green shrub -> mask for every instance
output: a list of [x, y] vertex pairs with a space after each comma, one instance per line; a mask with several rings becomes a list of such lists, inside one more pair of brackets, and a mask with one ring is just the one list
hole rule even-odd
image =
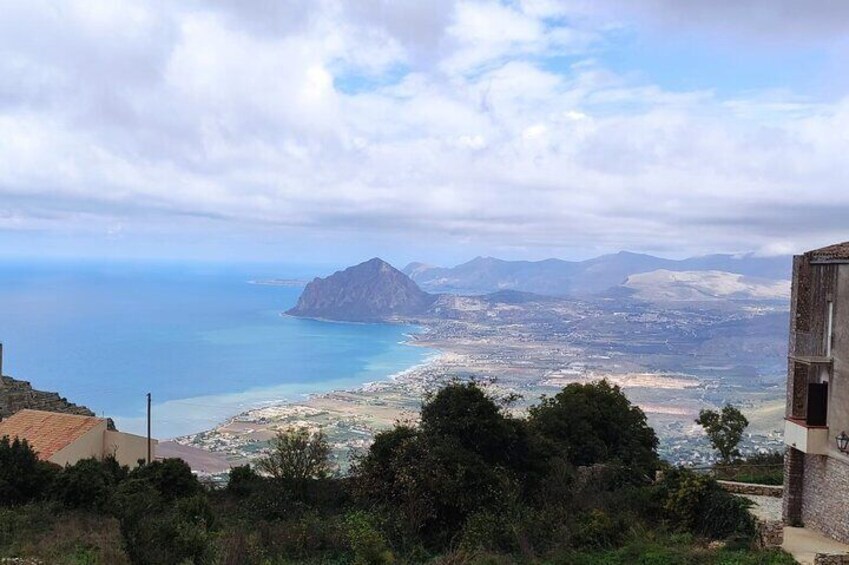
[[383, 534], [377, 526], [375, 516], [361, 511], [350, 512], [346, 517], [345, 526], [349, 542], [357, 565], [374, 565], [389, 564], [394, 562], [394, 557]]
[[173, 491], [165, 495], [158, 490], [158, 480], [164, 475], [156, 474], [143, 478], [132, 476], [117, 487], [114, 498], [114, 507], [120, 522], [120, 526], [126, 552], [133, 563], [155, 565], [188, 562], [198, 564], [215, 563], [217, 552], [217, 521], [205, 495], [201, 493], [175, 500], [167, 498], [175, 496]]
[[235, 494], [237, 496], [244, 496], [251, 492], [263, 479], [253, 470], [251, 466], [246, 464], [246, 465], [234, 467], [230, 470], [227, 488], [228, 492]]
[[101, 461], [91, 458], [81, 460], [73, 465], [66, 466], [56, 477], [51, 489], [51, 494], [53, 498], [69, 508], [84, 508], [98, 510], [106, 510], [114, 489], [122, 474], [116, 471], [109, 461]]
[[571, 539], [572, 544], [578, 548], [607, 548], [615, 546], [624, 538], [625, 526], [619, 515], [616, 520], [603, 510], [595, 509], [578, 517], [575, 523]]
[[155, 488], [158, 493], [168, 500], [195, 495], [201, 491], [202, 487], [186, 462], [177, 458], [170, 458], [159, 461], [155, 461], [138, 467], [129, 474], [130, 478], [147, 481]]
[[7, 436], [0, 439], [0, 506], [11, 506], [23, 504], [43, 498], [47, 494], [60, 467], [40, 460], [25, 440], [14, 439], [10, 440]]
[[747, 510], [750, 503], [744, 499], [730, 494], [723, 490], [713, 478], [704, 475], [700, 475], [684, 469], [676, 469], [668, 473], [664, 479], [665, 501], [665, 508], [675, 527], [714, 539], [722, 539], [732, 537], [750, 538], [755, 532], [754, 520]]

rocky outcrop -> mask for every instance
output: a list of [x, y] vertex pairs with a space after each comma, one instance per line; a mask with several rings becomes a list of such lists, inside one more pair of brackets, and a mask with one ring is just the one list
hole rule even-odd
[[336, 273], [326, 278], [316, 278], [306, 286], [295, 307], [288, 311], [288, 315], [354, 322], [373, 322], [409, 318], [425, 313], [436, 297], [421, 290], [410, 278], [381, 259], [376, 258]]
[[47, 392], [34, 389], [29, 382], [17, 380], [3, 375], [0, 379], [0, 417], [7, 417], [23, 409], [31, 409], [91, 416], [95, 415], [92, 411], [85, 407], [70, 402], [65, 398], [54, 392]]

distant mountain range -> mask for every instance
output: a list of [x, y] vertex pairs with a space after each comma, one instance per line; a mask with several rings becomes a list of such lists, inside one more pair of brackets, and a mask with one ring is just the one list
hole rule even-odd
[[625, 252], [579, 262], [572, 262], [553, 259], [535, 262], [478, 258], [453, 268], [430, 267], [419, 263], [410, 264], [402, 272], [378, 258], [312, 281], [306, 286], [295, 307], [288, 311], [289, 315], [345, 321], [369, 322], [429, 316], [440, 317], [442, 312], [451, 309], [452, 294], [482, 295], [486, 303], [519, 304], [575, 297], [630, 298], [652, 302], [743, 300], [786, 300], [789, 296], [790, 259], [746, 256], [714, 255], [677, 261]]
[[625, 251], [577, 262], [554, 259], [539, 261], [509, 261], [487, 257], [479, 257], [455, 267], [448, 268], [431, 266], [421, 263], [411, 263], [402, 270], [425, 291], [465, 294], [483, 294], [504, 290], [514, 290], [552, 296], [585, 296], [599, 294], [624, 284], [629, 276], [660, 270], [677, 272], [718, 271], [768, 280], [789, 280], [792, 262], [791, 257], [759, 257], [751, 255], [711, 255], [680, 260], [673, 260]]

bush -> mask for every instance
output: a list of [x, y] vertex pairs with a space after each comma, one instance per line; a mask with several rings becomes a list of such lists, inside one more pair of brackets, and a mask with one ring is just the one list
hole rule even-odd
[[383, 534], [377, 526], [375, 517], [362, 511], [356, 511], [346, 515], [345, 526], [349, 542], [355, 558], [354, 562], [358, 565], [376, 565], [394, 563], [394, 557]]
[[174, 492], [161, 493], [156, 485], [166, 473], [154, 473], [147, 477], [132, 476], [116, 489], [114, 500], [126, 552], [133, 563], [154, 565], [180, 563], [187, 561], [198, 565], [215, 562], [217, 549], [216, 538], [217, 523], [205, 494], [198, 494], [173, 500]]
[[579, 548], [609, 548], [617, 545], [624, 537], [626, 530], [621, 515], [617, 515], [616, 520], [607, 513], [599, 509], [595, 509], [578, 517], [575, 524], [571, 539], [573, 546]]
[[714, 479], [704, 475], [698, 475], [686, 469], [676, 469], [667, 474], [664, 480], [665, 500], [665, 508], [675, 527], [714, 539], [723, 539], [731, 537], [751, 538], [755, 531], [754, 521], [747, 509], [750, 503], [744, 499], [730, 494], [723, 490]]
[[251, 492], [258, 484], [262, 482], [262, 478], [251, 468], [248, 464], [232, 468], [229, 473], [229, 478], [227, 486], [227, 491], [238, 496], [244, 496]]
[[146, 481], [161, 495], [167, 500], [173, 500], [177, 498], [192, 496], [200, 492], [202, 487], [187, 463], [181, 459], [175, 458], [169, 458], [161, 461], [154, 461], [148, 464], [139, 466], [129, 474], [130, 478]]
[[7, 436], [0, 439], [0, 506], [11, 506], [23, 504], [43, 498], [48, 492], [56, 475], [60, 468], [53, 464], [41, 461], [25, 440], [14, 439], [10, 440]]
[[91, 458], [78, 461], [73, 465], [65, 467], [56, 477], [51, 490], [52, 497], [67, 507], [72, 508], [83, 508], [97, 510], [106, 510], [113, 491], [123, 474], [119, 465], [116, 469], [113, 463], [115, 459], [102, 461]]

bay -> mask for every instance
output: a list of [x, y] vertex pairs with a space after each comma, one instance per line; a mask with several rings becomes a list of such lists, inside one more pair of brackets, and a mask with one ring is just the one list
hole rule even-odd
[[300, 319], [280, 315], [295, 303], [302, 288], [251, 283], [263, 279], [307, 279], [326, 272], [310, 266], [67, 262], [42, 263], [11, 262], [0, 265], [0, 339], [5, 349], [4, 374], [32, 382], [37, 389], [55, 391], [103, 416], [113, 417], [120, 429], [137, 433], [144, 431], [145, 395], [150, 392], [154, 400], [153, 435], [163, 438], [201, 431], [245, 409], [286, 400], [295, 400], [307, 394], [357, 386], [385, 378], [424, 361], [434, 351], [404, 344], [414, 327], [384, 324], [346, 324]]

